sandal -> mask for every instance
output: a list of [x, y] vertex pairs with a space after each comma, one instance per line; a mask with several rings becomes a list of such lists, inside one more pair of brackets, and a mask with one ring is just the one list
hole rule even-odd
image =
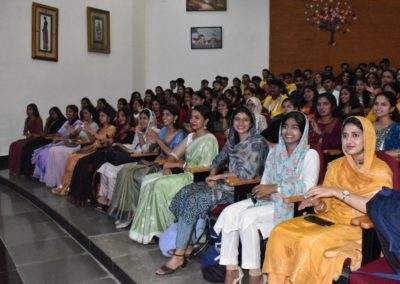
[[178, 255], [174, 253], [173, 252], [173, 256], [179, 257], [183, 258], [183, 263], [175, 269], [173, 269], [165, 265], [162, 266], [158, 269], [161, 269], [163, 273], [157, 273], [157, 270], [155, 274], [159, 276], [163, 276], [172, 274], [176, 272], [179, 268], [183, 268], [186, 267], [187, 263], [187, 261], [184, 254], [182, 255]]

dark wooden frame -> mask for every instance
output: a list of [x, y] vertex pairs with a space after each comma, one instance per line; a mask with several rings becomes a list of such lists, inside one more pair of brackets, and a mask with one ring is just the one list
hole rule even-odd
[[[111, 42], [110, 37], [111, 39], [110, 28], [110, 13], [111, 12], [91, 7], [87, 7], [87, 33], [88, 51], [93, 52], [109, 54], [111, 51]], [[105, 32], [105, 37], [106, 37], [102, 43], [95, 43], [94, 38], [94, 26], [92, 22], [92, 17], [96, 15], [96, 14], [105, 17], [105, 27], [102, 28]]]
[[202, 10], [190, 9], [189, 4], [189, 0], [186, 0], [186, 11], [189, 12], [223, 12], [227, 11], [227, 1], [229, 0], [224, 0], [225, 4], [224, 2], [225, 6], [224, 4], [224, 9], [212, 10]]
[[[31, 51], [33, 59], [38, 59], [52, 61], [58, 61], [58, 8], [53, 7], [33, 2], [32, 5], [32, 44]], [[51, 26], [51, 32], [50, 36], [51, 40], [51, 49], [49, 53], [40, 49], [40, 13], [45, 13], [52, 17]]]
[[[190, 32], [190, 37], [191, 49], [199, 50], [206, 49], [222, 49], [223, 47], [223, 33], [222, 26], [207, 26], [205, 27], [191, 27]], [[194, 29], [198, 29], [201, 28], [212, 28], [219, 29], [221, 34], [221, 45], [217, 47], [206, 47], [204, 48], [194, 47], [192, 40], [192, 36]]]

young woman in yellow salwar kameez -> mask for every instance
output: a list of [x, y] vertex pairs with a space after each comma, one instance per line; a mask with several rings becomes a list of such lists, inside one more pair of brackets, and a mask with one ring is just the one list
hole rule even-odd
[[[268, 283], [322, 284], [329, 283], [340, 276], [345, 258], [352, 255], [352, 268], [360, 267], [362, 233], [360, 228], [350, 225], [351, 219], [366, 212], [366, 204], [370, 198], [384, 186], [392, 188], [392, 173], [386, 163], [376, 157], [375, 152], [376, 137], [372, 123], [362, 117], [350, 117], [343, 122], [342, 137], [342, 146], [345, 156], [330, 163], [322, 186], [317, 186], [309, 190], [305, 195], [305, 201], [300, 205], [300, 209], [313, 206], [317, 216], [335, 223], [330, 226], [322, 226], [308, 221], [303, 217], [299, 217], [280, 224], [273, 230], [267, 243], [266, 256], [263, 267], [263, 273], [268, 274]], [[325, 252], [331, 250], [339, 250], [339, 253], [331, 257], [326, 257]], [[351, 247], [351, 253], [345, 252]]]

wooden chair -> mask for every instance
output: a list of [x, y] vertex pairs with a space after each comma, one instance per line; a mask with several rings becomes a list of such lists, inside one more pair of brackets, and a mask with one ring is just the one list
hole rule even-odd
[[[393, 273], [388, 264], [383, 258], [380, 258], [381, 252], [381, 245], [375, 230], [374, 225], [367, 215], [363, 215], [352, 219], [350, 223], [354, 226], [359, 226], [362, 230], [362, 267], [358, 270], [371, 272], [376, 271], [387, 273]], [[350, 264], [351, 266], [351, 259], [346, 259], [343, 270], [343, 278], [349, 279], [351, 283], [355, 284], [366, 283], [392, 283], [386, 279], [379, 279], [379, 276], [372, 281], [373, 277], [366, 275], [355, 273], [351, 273]], [[383, 152], [377, 152], [377, 157], [386, 162], [393, 172], [393, 188], [396, 190], [400, 190], [400, 168], [397, 159]]]

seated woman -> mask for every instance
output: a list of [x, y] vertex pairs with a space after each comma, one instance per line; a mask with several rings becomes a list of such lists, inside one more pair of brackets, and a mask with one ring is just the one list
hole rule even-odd
[[339, 104], [338, 108], [341, 110], [345, 117], [355, 115], [359, 115], [363, 116], [364, 115], [364, 111], [359, 99], [353, 90], [353, 88], [349, 86], [343, 86], [340, 91], [339, 98]]
[[234, 279], [240, 278], [243, 274], [238, 268], [238, 259], [239, 237], [242, 244], [241, 267], [250, 270], [250, 283], [260, 283], [261, 278], [260, 249], [259, 231], [263, 239], [267, 239], [274, 226], [293, 217], [293, 204], [286, 204], [283, 199], [295, 195], [303, 195], [311, 188], [317, 184], [319, 175], [319, 157], [316, 151], [308, 147], [308, 121], [303, 113], [295, 111], [287, 114], [283, 117], [281, 125], [281, 132], [278, 145], [270, 151], [266, 160], [261, 184], [255, 187], [252, 192], [255, 199], [248, 199], [232, 204], [223, 210], [214, 227], [217, 234], [222, 233], [221, 255], [220, 264], [227, 266], [226, 283], [232, 283]]
[[[188, 172], [177, 174], [171, 174], [171, 169], [175, 168], [188, 169], [199, 166], [210, 166], [213, 159], [218, 153], [218, 143], [214, 135], [208, 132], [206, 125], [208, 124], [210, 117], [210, 111], [206, 106], [198, 105], [193, 108], [191, 115], [190, 126], [194, 132], [190, 133], [170, 154], [167, 161], [163, 166], [163, 170], [156, 173], [146, 175], [141, 183], [140, 194], [138, 204], [129, 234], [130, 238], [140, 243], [148, 244], [152, 240], [154, 236], [159, 236], [167, 227], [173, 223], [174, 218], [169, 209], [170, 202], [177, 192], [184, 186], [193, 183], [193, 174]], [[185, 156], [185, 162], [179, 160]]]
[[[75, 138], [79, 133], [81, 129], [82, 122], [79, 118], [79, 108], [75, 105], [68, 105], [66, 108], [66, 114], [67, 120], [61, 128], [57, 132], [57, 136], [60, 138]], [[51, 148], [58, 145], [65, 145], [63, 141], [57, 143], [53, 142], [39, 148], [34, 151], [32, 158], [32, 162], [35, 166], [33, 176], [38, 179], [42, 182], [44, 182], [44, 177], [46, 173], [49, 157], [49, 153]]]
[[23, 147], [31, 140], [41, 136], [43, 132], [43, 124], [36, 104], [29, 104], [26, 109], [27, 118], [25, 120], [23, 132], [25, 138], [12, 142], [9, 148], [8, 165], [10, 174], [19, 174], [21, 165], [21, 156]]
[[[229, 136], [228, 140], [220, 153], [214, 160], [211, 166], [211, 171], [205, 182], [200, 182], [183, 187], [172, 200], [170, 208], [178, 222], [176, 245], [176, 249], [172, 257], [166, 264], [156, 271], [156, 274], [161, 275], [170, 274], [185, 263], [185, 257], [191, 254], [192, 248], [191, 243], [194, 233], [194, 228], [199, 218], [204, 218], [210, 210], [218, 204], [229, 203], [233, 203], [233, 189], [224, 184], [223, 180], [229, 177], [238, 177], [244, 179], [250, 179], [260, 176], [265, 158], [268, 152], [267, 146], [263, 138], [256, 133], [256, 128], [255, 119], [251, 112], [245, 107], [240, 107], [235, 110], [231, 124]], [[228, 164], [228, 171], [218, 175], [219, 171], [224, 169]]]
[[229, 122], [232, 111], [231, 101], [223, 96], [218, 99], [217, 108], [217, 109], [213, 114], [212, 127], [213, 133], [219, 133], [224, 134], [229, 128]]
[[304, 89], [303, 95], [300, 101], [300, 108], [303, 113], [306, 114], [307, 118], [310, 120], [313, 118], [315, 109], [314, 109], [318, 95], [319, 94], [316, 88], [311, 86], [305, 86]]
[[[331, 226], [321, 226], [312, 219], [305, 217], [299, 217], [285, 222], [275, 227], [271, 233], [267, 244], [266, 255], [263, 267], [263, 272], [268, 274], [268, 283], [331, 283], [340, 276], [344, 260], [348, 257], [346, 250], [351, 251], [352, 259], [352, 268], [356, 269], [360, 266], [361, 252], [361, 247], [360, 243], [362, 236], [361, 228], [350, 225], [351, 218], [357, 217], [366, 212], [366, 204], [372, 196], [384, 186], [392, 188], [392, 173], [387, 164], [375, 156], [375, 144], [376, 138], [373, 126], [368, 120], [362, 117], [349, 117], [343, 122], [342, 139], [343, 150], [345, 156], [335, 160], [329, 164], [323, 185], [314, 187], [304, 195], [305, 199], [298, 209], [313, 206], [318, 218], [332, 222]], [[341, 251], [336, 255], [324, 256], [325, 252], [334, 249]]]
[[[97, 202], [102, 205], [109, 205], [112, 196], [114, 191], [116, 177], [121, 168], [128, 163], [135, 161], [129, 154], [133, 153], [137, 154], [142, 153], [148, 153], [155, 150], [154, 143], [148, 139], [147, 135], [151, 130], [159, 131], [156, 127], [156, 117], [154, 113], [148, 109], [144, 109], [139, 116], [139, 122], [135, 129], [135, 135], [132, 144], [123, 144], [121, 149], [125, 149], [125, 151], [121, 151], [111, 160], [106, 159], [105, 163], [96, 171], [101, 174], [100, 179], [100, 186], [97, 198]], [[116, 144], [113, 148], [118, 149]]]
[[376, 150], [381, 151], [386, 151], [390, 155], [397, 157], [399, 156], [400, 144], [400, 117], [398, 109], [396, 107], [396, 96], [390, 92], [384, 92], [377, 95], [374, 100], [372, 109], [376, 117], [376, 120], [374, 124], [375, 129], [377, 138], [376, 146]]
[[[69, 155], [77, 151], [81, 148], [81, 145], [73, 143], [61, 143], [54, 146], [49, 149], [48, 160], [45, 173], [43, 182], [49, 187], [57, 187], [62, 185], [62, 180], [66, 163]], [[94, 122], [94, 118], [97, 116], [92, 107], [88, 106], [82, 108], [81, 113], [81, 119], [84, 123], [76, 130], [80, 130], [79, 131], [78, 139], [82, 142], [82, 145], [86, 144], [90, 144], [94, 142], [89, 139], [87, 132], [97, 132], [98, 128], [99, 128], [96, 122]]]
[[331, 93], [324, 93], [317, 96], [316, 111], [314, 117], [310, 122], [309, 143], [311, 148], [316, 149], [320, 155], [320, 176], [319, 181], [323, 181], [323, 175], [326, 171], [326, 167], [328, 162], [324, 153], [325, 150], [336, 149], [341, 149], [341, 123], [342, 125], [341, 113], [336, 104], [336, 99]]
[[[130, 156], [129, 149], [125, 149], [124, 144], [132, 142], [133, 138], [129, 121], [129, 110], [126, 108], [122, 108], [117, 113], [116, 131], [114, 136], [110, 138], [107, 144], [99, 147], [90, 153], [79, 159], [75, 165], [71, 179], [69, 194], [68, 198], [73, 203], [80, 205], [84, 204], [89, 199], [94, 202], [94, 195], [92, 191], [92, 180], [97, 169], [103, 164], [108, 161], [115, 161], [116, 163], [119, 161], [130, 161], [131, 157]], [[113, 147], [109, 147], [114, 142], [118, 144]]]
[[110, 124], [111, 118], [108, 113], [105, 109], [101, 109], [98, 113], [100, 126], [99, 130], [95, 132], [87, 127], [85, 129], [88, 135], [89, 139], [95, 143], [89, 145], [82, 148], [78, 151], [69, 155], [65, 167], [63, 177], [62, 185], [56, 188], [52, 189], [52, 193], [59, 195], [67, 195], [69, 190], [71, 179], [75, 166], [79, 159], [84, 157], [92, 153], [99, 149], [103, 148], [111, 144], [116, 133], [116, 127]]
[[[101, 187], [100, 192], [102, 192], [103, 200], [110, 204], [108, 212], [115, 220], [116, 228], [119, 229], [129, 226], [132, 221], [134, 212], [138, 203], [140, 192], [140, 187], [142, 180], [145, 175], [159, 171], [161, 169], [154, 163], [143, 161], [121, 165], [117, 167], [109, 165], [105, 168], [102, 167], [108, 164], [102, 166], [98, 171], [101, 172]], [[154, 122], [145, 126], [143, 138], [140, 139], [142, 145], [136, 150], [140, 153], [145, 152], [150, 150], [145, 143], [155, 143], [160, 147], [161, 151], [160, 155], [155, 160], [160, 160], [166, 158], [171, 152], [185, 137], [185, 132], [178, 127], [178, 108], [174, 105], [166, 105], [163, 109], [163, 120], [164, 126], [158, 135], [149, 125], [154, 124]], [[139, 143], [139, 134], [137, 140], [135, 135], [135, 140]]]
[[268, 125], [267, 126], [266, 118], [261, 113], [262, 109], [262, 105], [260, 101], [257, 97], [251, 97], [246, 101], [246, 105], [253, 114], [255, 116], [256, 124], [256, 128], [257, 134], [259, 134], [264, 130], [266, 129]]
[[46, 120], [43, 135], [35, 138], [30, 139], [24, 146], [21, 153], [21, 161], [20, 174], [23, 174], [27, 176], [31, 176], [33, 172], [34, 166], [32, 165], [31, 160], [34, 150], [35, 150], [53, 141], [46, 136], [52, 136], [56, 135], [58, 130], [64, 125], [66, 119], [58, 107], [52, 107], [49, 111], [49, 116]]

